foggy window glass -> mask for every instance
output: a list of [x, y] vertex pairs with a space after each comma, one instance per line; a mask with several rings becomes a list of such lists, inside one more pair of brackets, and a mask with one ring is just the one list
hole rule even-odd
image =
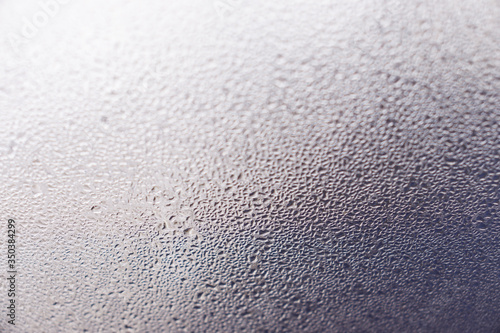
[[499, 94], [500, 8], [497, 0], [396, 1], [264, 1], [234, 0], [162, 1], [0, 0], [0, 247], [0, 332], [497, 332], [500, 328], [500, 128]]

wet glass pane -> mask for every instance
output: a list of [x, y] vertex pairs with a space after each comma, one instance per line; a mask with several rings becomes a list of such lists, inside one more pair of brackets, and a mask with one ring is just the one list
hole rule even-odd
[[500, 183], [499, 94], [500, 8], [497, 0], [438, 1], [281, 1], [211, 0], [190, 1], [0, 0], [0, 215], [1, 219], [0, 332], [497, 332], [500, 327]]

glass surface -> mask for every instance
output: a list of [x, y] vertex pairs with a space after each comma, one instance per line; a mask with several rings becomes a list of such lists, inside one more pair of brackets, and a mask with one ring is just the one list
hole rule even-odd
[[[498, 1], [477, 0], [459, 1], [169, 1], [30, 1], [0, 0], [0, 201], [1, 233], [0, 332], [497, 332], [500, 327], [500, 187], [499, 90], [500, 7]], [[15, 325], [9, 324], [8, 308], [7, 220], [16, 221]]]

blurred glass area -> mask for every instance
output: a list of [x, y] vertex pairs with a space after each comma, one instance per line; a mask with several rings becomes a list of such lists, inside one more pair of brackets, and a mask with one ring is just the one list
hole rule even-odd
[[[263, 1], [221, 0], [190, 1], [4, 0], [0, 2], [0, 210], [2, 224], [10, 218], [17, 220], [18, 302], [16, 326], [9, 325], [2, 311], [0, 332], [497, 332], [500, 328], [500, 107], [500, 3], [494, 0], [438, 1]], [[6, 254], [0, 258], [0, 307], [7, 305]], [[4, 253], [7, 230], [2, 226], [1, 245]]]

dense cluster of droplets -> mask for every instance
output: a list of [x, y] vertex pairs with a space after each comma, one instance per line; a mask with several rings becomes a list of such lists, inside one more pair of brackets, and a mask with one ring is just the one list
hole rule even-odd
[[[37, 5], [0, 23], [0, 31], [8, 36], [0, 60], [0, 217], [18, 222], [19, 297], [18, 324], [15, 328], [0, 320], [1, 332], [492, 332], [500, 328], [500, 126], [499, 7], [496, 1], [346, 1], [288, 2], [212, 1], [168, 4], [153, 0], [144, 2], [98, 1], [68, 2], [31, 38], [22, 37], [22, 16], [36, 14]], [[8, 12], [12, 2], [1, 2], [2, 13]]]

